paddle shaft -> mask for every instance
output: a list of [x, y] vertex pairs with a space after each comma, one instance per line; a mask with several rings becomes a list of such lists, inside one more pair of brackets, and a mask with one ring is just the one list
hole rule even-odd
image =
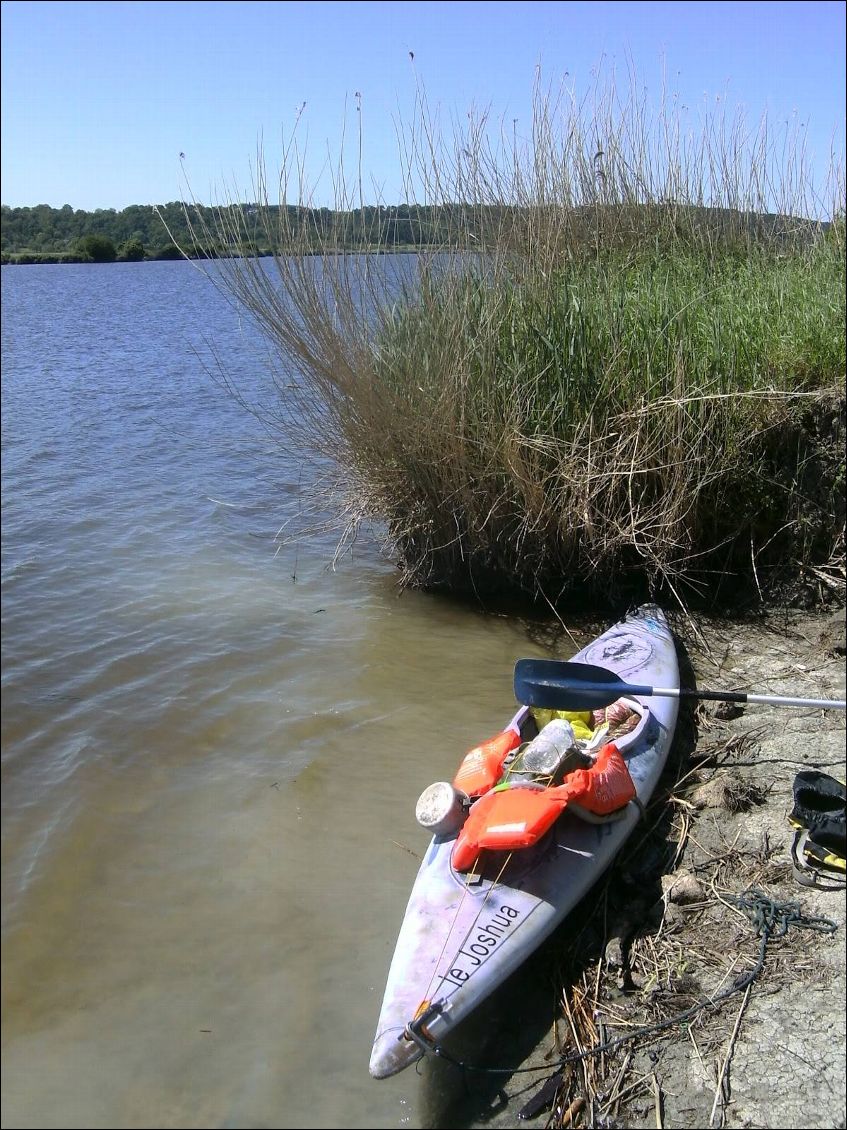
[[515, 671], [515, 693], [519, 701], [528, 705], [545, 708], [579, 710], [600, 708], [613, 702], [622, 695], [710, 700], [741, 703], [758, 703], [767, 705], [846, 709], [846, 700], [836, 700], [763, 694], [751, 692], [670, 687], [665, 688], [626, 682], [609, 669], [591, 664], [539, 659], [517, 660]]
[[617, 695], [626, 694], [632, 695], [724, 701], [729, 702], [845, 709], [847, 701], [771, 695], [745, 692], [698, 690], [683, 688], [662, 688], [633, 685], [624, 683], [613, 686], [594, 684], [580, 684], [580, 690], [608, 691]]

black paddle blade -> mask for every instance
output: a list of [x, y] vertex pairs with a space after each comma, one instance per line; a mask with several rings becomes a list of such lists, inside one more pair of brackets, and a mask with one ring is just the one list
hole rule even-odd
[[623, 694], [649, 693], [650, 687], [637, 687], [626, 683], [608, 669], [589, 664], [553, 660], [528, 658], [518, 660], [515, 665], [514, 690], [517, 701], [525, 705], [548, 709], [579, 711], [593, 710], [609, 705]]

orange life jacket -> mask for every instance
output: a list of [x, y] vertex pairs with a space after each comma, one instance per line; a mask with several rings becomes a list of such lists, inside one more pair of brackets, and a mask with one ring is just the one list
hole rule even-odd
[[480, 745], [472, 749], [465, 755], [453, 781], [454, 788], [465, 793], [469, 798], [479, 797], [494, 787], [500, 779], [505, 759], [509, 753], [521, 744], [521, 735], [516, 729], [508, 728]]
[[636, 790], [625, 761], [614, 743], [604, 745], [591, 768], [574, 770], [561, 786], [544, 789], [523, 783], [499, 786], [488, 792], [474, 803], [453, 847], [452, 864], [457, 871], [468, 871], [482, 850], [509, 851], [534, 845], [552, 825], [570, 801], [578, 802], [579, 806], [598, 816], [605, 816], [623, 807], [636, 796]]

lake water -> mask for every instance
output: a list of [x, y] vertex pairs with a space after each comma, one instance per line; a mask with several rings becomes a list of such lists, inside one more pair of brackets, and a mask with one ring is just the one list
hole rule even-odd
[[438, 1083], [414, 1071], [377, 1083], [367, 1071], [387, 966], [426, 835], [414, 822], [414, 801], [429, 782], [452, 775], [462, 753], [505, 721], [514, 705], [510, 675], [517, 655], [538, 653], [521, 622], [415, 592], [398, 593], [395, 567], [365, 538], [332, 570], [333, 534], [313, 532], [279, 551], [274, 535], [310, 498], [315, 482], [209, 375], [215, 366], [261, 398], [268, 390], [266, 345], [195, 267], [187, 262], [2, 268], [2, 711], [3, 1127], [413, 1127], [431, 1124]]

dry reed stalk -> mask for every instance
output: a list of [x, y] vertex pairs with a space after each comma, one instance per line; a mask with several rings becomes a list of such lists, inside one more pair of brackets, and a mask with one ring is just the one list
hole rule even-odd
[[[808, 290], [809, 266], [829, 244], [843, 252], [843, 229], [791, 218], [823, 211], [798, 138], [774, 138], [764, 121], [751, 131], [741, 117], [705, 121], [693, 134], [669, 101], [655, 111], [632, 73], [626, 97], [599, 75], [590, 91], [536, 84], [528, 136], [474, 112], [461, 129], [445, 133], [420, 86], [413, 114], [397, 130], [414, 259], [362, 255], [359, 248], [393, 249], [380, 200], [365, 200], [361, 98], [356, 99], [357, 130], [331, 170], [336, 207], [325, 215], [317, 208], [295, 122], [278, 177], [269, 178], [260, 150], [252, 177], [253, 203], [186, 209], [194, 244], [221, 258], [207, 272], [214, 283], [257, 321], [280, 356], [278, 433], [322, 462], [330, 501], [355, 524], [375, 518], [403, 568], [404, 582], [485, 591], [510, 585], [554, 607], [565, 591], [581, 587], [596, 596], [632, 584], [663, 586], [684, 607], [687, 593], [704, 597], [726, 571], [738, 570], [762, 589], [788, 557], [823, 569], [827, 519], [816, 510], [811, 522], [804, 483], [817, 474], [818, 451], [802, 455], [796, 476], [778, 466], [796, 431], [794, 419], [840, 380], [836, 322], [820, 290], [844, 285], [821, 258], [827, 285]], [[785, 343], [821, 323], [829, 310], [820, 361]], [[843, 172], [835, 165], [831, 214], [843, 207]], [[738, 503], [755, 478], [774, 480]], [[782, 337], [773, 343], [763, 327], [778, 320]], [[257, 244], [271, 248], [267, 261], [250, 252]]]
[[[710, 1114], [709, 1127], [724, 1125], [724, 1110], [729, 1098], [727, 1076], [729, 1065], [739, 1032], [742, 1018], [747, 1006], [752, 988], [752, 984], [748, 984], [739, 1010], [736, 1019], [724, 1058], [720, 1066], [714, 1100]], [[719, 1121], [715, 1121], [719, 1103], [721, 1107]]]

